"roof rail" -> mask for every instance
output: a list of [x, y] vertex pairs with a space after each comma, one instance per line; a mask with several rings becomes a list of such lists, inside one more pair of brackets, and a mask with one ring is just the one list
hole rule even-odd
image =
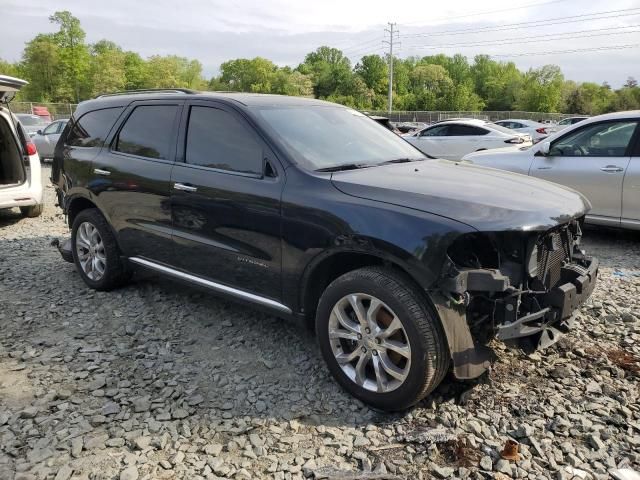
[[140, 94], [153, 93], [159, 93], [172, 94], [177, 93], [190, 94], [199, 93], [195, 90], [184, 88], [161, 88], [157, 89], [138, 89], [115, 92], [109, 93], [101, 94], [94, 98], [101, 98], [113, 96], [124, 95]]

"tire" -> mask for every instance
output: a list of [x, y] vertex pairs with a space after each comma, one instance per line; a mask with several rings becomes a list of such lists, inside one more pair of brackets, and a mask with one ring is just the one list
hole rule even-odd
[[23, 217], [28, 218], [33, 218], [38, 217], [42, 214], [44, 206], [43, 204], [36, 204], [38, 205], [34, 205], [25, 207], [20, 207], [20, 210]]
[[[415, 404], [436, 388], [449, 370], [450, 357], [444, 333], [435, 309], [430, 305], [424, 293], [406, 276], [389, 268], [379, 267], [366, 267], [346, 273], [331, 283], [326, 289], [319, 302], [316, 318], [316, 333], [322, 354], [331, 372], [340, 385], [352, 395], [375, 408], [391, 411], [403, 410]], [[352, 301], [354, 295], [362, 300], [358, 305], [377, 313], [372, 315], [379, 332], [394, 331], [393, 336], [382, 340], [374, 335], [373, 329], [359, 340], [341, 338], [344, 334], [351, 336], [354, 331], [344, 328], [333, 308], [344, 308], [349, 328], [375, 324], [369, 323], [363, 324], [357, 321]], [[344, 358], [359, 349], [371, 358], [364, 368], [366, 381], [357, 383], [360, 358], [351, 363], [339, 362], [335, 353]], [[392, 377], [383, 365], [389, 365], [389, 360], [394, 363], [392, 370], [397, 374], [402, 370], [405, 376], [402, 380]], [[402, 346], [402, 355], [385, 347], [391, 339], [396, 346]], [[392, 328], [396, 318], [402, 326], [402, 331]], [[340, 339], [336, 339], [336, 331], [340, 332]], [[357, 348], [350, 349], [355, 344]]]
[[[121, 253], [112, 230], [104, 217], [97, 208], [92, 208], [81, 211], [74, 220], [72, 228], [71, 243], [73, 258], [76, 268], [85, 284], [94, 290], [108, 291], [123, 285], [130, 279], [131, 273], [126, 264], [121, 257]], [[83, 238], [87, 238], [85, 231], [86, 225], [93, 227], [98, 234], [91, 237], [102, 241], [96, 245], [94, 257], [99, 258], [103, 268], [93, 268], [87, 274], [80, 257], [82, 252], [87, 251]]]

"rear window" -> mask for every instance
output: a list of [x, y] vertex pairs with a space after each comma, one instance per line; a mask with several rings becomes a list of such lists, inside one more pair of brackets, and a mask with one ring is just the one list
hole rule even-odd
[[70, 130], [65, 141], [66, 145], [80, 147], [94, 147], [102, 145], [111, 127], [123, 109], [119, 107], [117, 108], [110, 108], [92, 111], [85, 114], [77, 120], [72, 122]]

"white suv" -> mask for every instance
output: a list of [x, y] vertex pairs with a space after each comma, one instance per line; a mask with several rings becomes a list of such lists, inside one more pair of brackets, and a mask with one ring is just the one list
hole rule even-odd
[[19, 207], [24, 217], [38, 217], [43, 211], [43, 185], [40, 160], [35, 146], [19, 122], [9, 109], [8, 104], [18, 90], [28, 83], [23, 80], [6, 76], [0, 75], [0, 209]]

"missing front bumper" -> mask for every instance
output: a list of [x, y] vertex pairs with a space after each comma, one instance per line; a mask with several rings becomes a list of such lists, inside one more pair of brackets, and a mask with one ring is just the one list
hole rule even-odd
[[513, 321], [497, 326], [496, 338], [503, 341], [509, 341], [529, 337], [536, 338], [536, 348], [546, 348], [554, 343], [565, 333], [570, 329], [575, 318], [575, 311], [589, 298], [595, 287], [598, 273], [599, 261], [595, 258], [589, 258], [585, 268], [577, 269], [573, 266], [564, 267], [562, 271], [564, 283], [560, 284], [538, 298], [540, 305], [544, 307], [536, 312], [530, 313]]

